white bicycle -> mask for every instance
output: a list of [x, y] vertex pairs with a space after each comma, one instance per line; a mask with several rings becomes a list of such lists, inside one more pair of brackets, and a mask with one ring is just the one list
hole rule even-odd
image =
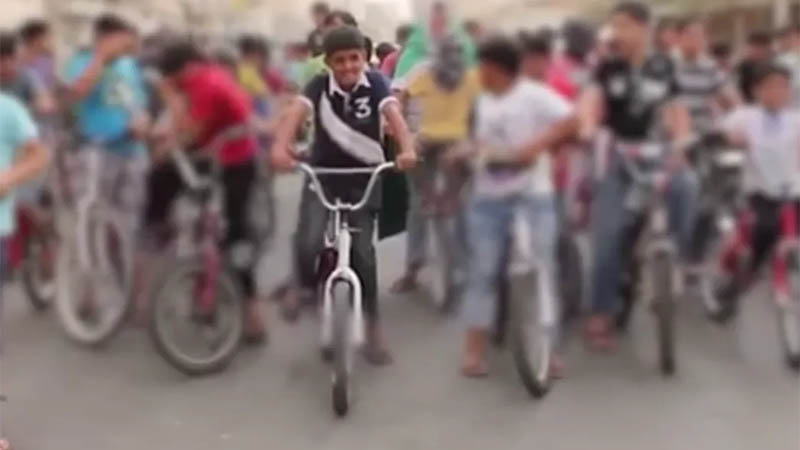
[[105, 198], [115, 198], [126, 180], [116, 180], [115, 192], [101, 194], [101, 176], [103, 169], [101, 149], [98, 145], [87, 148], [87, 188], [83, 196], [77, 200], [75, 217], [66, 223], [56, 265], [56, 301], [58, 317], [67, 336], [79, 343], [87, 345], [100, 345], [112, 337], [122, 326], [131, 305], [130, 297], [133, 268], [133, 235], [126, 233], [124, 219]]
[[[348, 215], [362, 209], [367, 205], [380, 174], [395, 167], [394, 163], [390, 162], [368, 168], [316, 168], [303, 163], [298, 164], [299, 169], [306, 174], [322, 205], [330, 212], [329, 225], [325, 237], [325, 248], [320, 258], [319, 273], [322, 285], [321, 326], [321, 343], [324, 355], [329, 355], [332, 362], [332, 407], [337, 416], [345, 416], [349, 410], [351, 394], [350, 384], [356, 350], [362, 346], [365, 340], [364, 321], [362, 306], [362, 284], [356, 272], [351, 266], [352, 229], [349, 225]], [[347, 203], [338, 198], [333, 201], [328, 199], [317, 175], [356, 175], [358, 174], [371, 175], [363, 196], [357, 203]]]

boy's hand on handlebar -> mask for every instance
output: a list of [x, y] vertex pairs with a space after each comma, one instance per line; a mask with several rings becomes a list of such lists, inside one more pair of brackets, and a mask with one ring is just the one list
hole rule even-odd
[[287, 172], [292, 170], [295, 166], [296, 162], [294, 157], [291, 152], [287, 149], [277, 149], [277, 148], [272, 151], [270, 156], [271, 160], [272, 167], [275, 171], [280, 172]]
[[409, 151], [404, 151], [398, 154], [396, 158], [396, 166], [400, 171], [404, 171], [412, 169], [417, 165], [418, 159], [416, 152], [412, 150], [407, 150]]

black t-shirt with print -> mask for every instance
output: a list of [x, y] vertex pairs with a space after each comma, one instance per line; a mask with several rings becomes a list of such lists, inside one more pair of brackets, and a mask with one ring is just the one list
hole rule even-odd
[[659, 112], [662, 106], [676, 96], [679, 92], [676, 80], [674, 64], [668, 56], [662, 55], [649, 56], [639, 70], [634, 69], [629, 62], [617, 58], [608, 60], [600, 64], [596, 70], [594, 78], [604, 95], [605, 125], [620, 139], [640, 140], [651, 137], [658, 128]]

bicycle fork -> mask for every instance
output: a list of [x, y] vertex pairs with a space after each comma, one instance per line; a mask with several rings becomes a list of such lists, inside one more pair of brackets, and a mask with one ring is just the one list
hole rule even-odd
[[[327, 278], [324, 287], [324, 292], [322, 310], [321, 340], [323, 348], [329, 348], [333, 342], [333, 291], [336, 283], [345, 282], [351, 286], [352, 292], [352, 309], [353, 313], [350, 325], [352, 339], [356, 346], [361, 346], [365, 341], [364, 328], [364, 319], [362, 307], [362, 288], [361, 283], [357, 275], [350, 265], [350, 255], [352, 243], [352, 237], [345, 224], [339, 234], [336, 244], [338, 256], [336, 267]], [[338, 301], [345, 301], [345, 299], [334, 299]]]

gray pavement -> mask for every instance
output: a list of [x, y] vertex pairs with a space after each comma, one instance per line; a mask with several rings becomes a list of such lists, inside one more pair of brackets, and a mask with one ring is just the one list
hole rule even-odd
[[[333, 419], [328, 402], [329, 375], [317, 356], [315, 320], [307, 318], [293, 328], [279, 322], [270, 305], [272, 337], [269, 347], [243, 350], [226, 373], [206, 379], [188, 379], [159, 359], [143, 329], [129, 327], [103, 350], [86, 350], [66, 341], [51, 315], [38, 316], [29, 310], [17, 286], [6, 289], [6, 358], [3, 364], [5, 389], [10, 399], [4, 412], [7, 433], [20, 450], [263, 449], [305, 449], [434, 450], [457, 449], [628, 450], [800, 450], [800, 383], [781, 366], [773, 313], [762, 286], [749, 298], [737, 323], [723, 329], [706, 322], [697, 306], [689, 302], [682, 305], [679, 330], [679, 374], [667, 381], [656, 372], [654, 335], [650, 318], [640, 310], [627, 337], [613, 356], [585, 352], [574, 329], [565, 346], [568, 374], [543, 401], [531, 401], [517, 380], [508, 353], [494, 352], [491, 378], [477, 381], [459, 377], [460, 325], [457, 319], [439, 319], [424, 296], [394, 297], [387, 293], [389, 283], [402, 271], [403, 238], [382, 242], [379, 249], [384, 315], [396, 363], [388, 368], [358, 367], [356, 405], [347, 420]], [[288, 239], [295, 216], [297, 181], [290, 179], [280, 182], [281, 228], [275, 247], [262, 267], [264, 287], [271, 287], [288, 272]]]

